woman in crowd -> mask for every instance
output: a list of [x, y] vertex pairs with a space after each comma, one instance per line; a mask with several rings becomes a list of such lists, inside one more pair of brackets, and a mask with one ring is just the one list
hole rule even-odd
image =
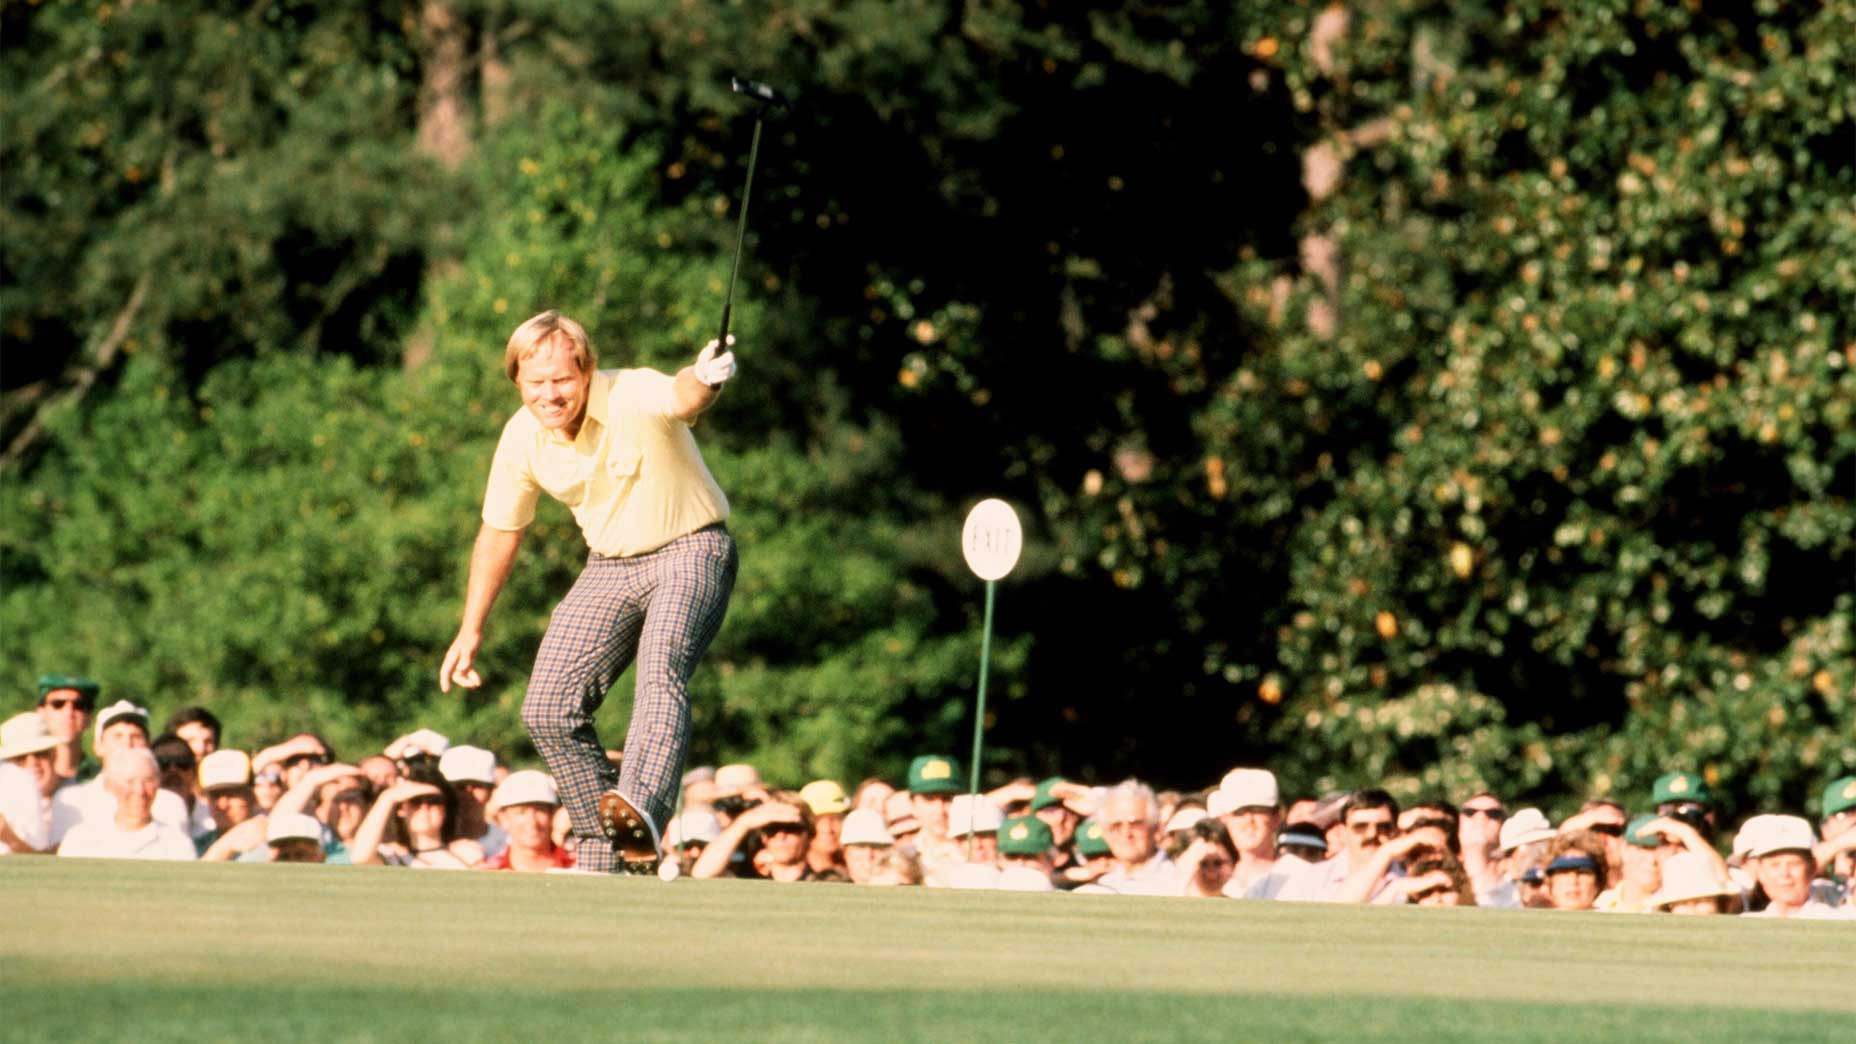
[[406, 779], [381, 793], [358, 828], [350, 854], [354, 865], [386, 865], [428, 869], [467, 869], [481, 863], [485, 857], [477, 842], [456, 836], [456, 795], [440, 776], [428, 780]]

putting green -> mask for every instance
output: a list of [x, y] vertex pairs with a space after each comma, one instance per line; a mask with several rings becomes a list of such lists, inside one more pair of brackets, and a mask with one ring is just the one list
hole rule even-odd
[[1312, 1039], [1745, 1041], [1839, 1039], [1856, 1013], [1856, 926], [1689, 918], [1307, 905], [806, 886], [261, 865], [178, 865], [17, 858], [0, 859], [0, 1038], [67, 1041], [123, 1034], [134, 1040], [232, 1039], [499, 1040], [522, 1038], [818, 1040]]

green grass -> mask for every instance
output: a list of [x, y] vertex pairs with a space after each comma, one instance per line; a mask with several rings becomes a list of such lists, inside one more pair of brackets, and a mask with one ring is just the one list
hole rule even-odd
[[256, 865], [166, 865], [20, 858], [0, 859], [0, 1040], [494, 1040], [559, 1038], [650, 1040], [1326, 1040], [1757, 1041], [1845, 1039], [1856, 1006], [1856, 926], [1709, 919], [1387, 908], [802, 886]]

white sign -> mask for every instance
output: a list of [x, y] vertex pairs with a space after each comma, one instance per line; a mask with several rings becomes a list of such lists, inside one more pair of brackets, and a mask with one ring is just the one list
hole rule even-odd
[[993, 581], [1008, 575], [1018, 560], [1022, 547], [1022, 529], [1014, 510], [1002, 500], [991, 498], [980, 502], [970, 511], [964, 526], [962, 542], [965, 559], [971, 570], [982, 580]]

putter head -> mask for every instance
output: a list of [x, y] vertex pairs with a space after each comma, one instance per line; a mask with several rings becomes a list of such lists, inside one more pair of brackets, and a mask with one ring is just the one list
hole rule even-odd
[[730, 85], [733, 92], [744, 95], [758, 103], [776, 110], [789, 110], [790, 105], [786, 98], [775, 89], [766, 84], [731, 76]]

